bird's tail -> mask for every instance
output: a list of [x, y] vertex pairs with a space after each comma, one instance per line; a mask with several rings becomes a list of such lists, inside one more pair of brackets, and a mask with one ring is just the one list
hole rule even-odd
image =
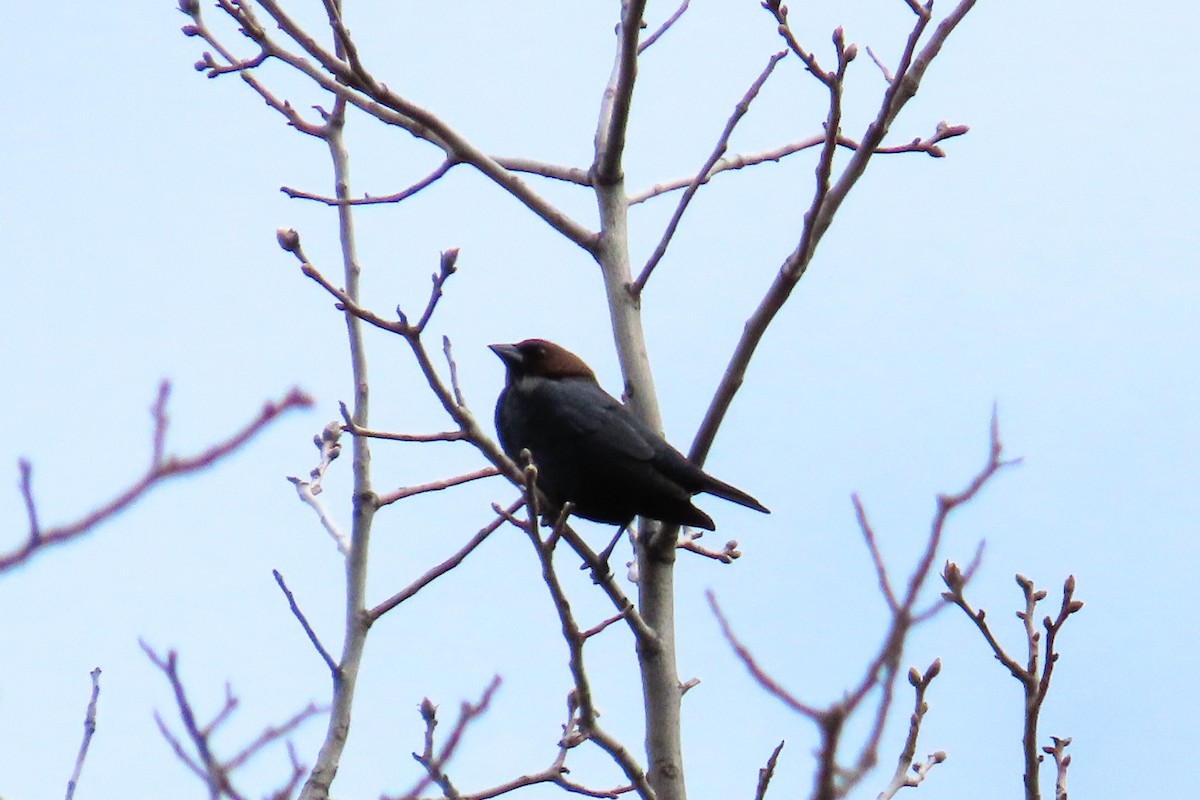
[[751, 495], [733, 486], [706, 474], [708, 485], [704, 490], [708, 493], [763, 513], [770, 513], [769, 509]]

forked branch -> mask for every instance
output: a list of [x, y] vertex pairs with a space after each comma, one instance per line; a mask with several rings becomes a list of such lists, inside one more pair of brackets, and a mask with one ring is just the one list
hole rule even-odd
[[[1024, 597], [1024, 608], [1016, 613], [1023, 626], [1026, 652], [1024, 662], [1009, 654], [999, 642], [988, 624], [985, 610], [972, 608], [964, 594], [966, 583], [958, 566], [947, 561], [942, 576], [948, 590], [942, 598], [963, 610], [972, 621], [992, 650], [996, 658], [1022, 686], [1024, 695], [1024, 720], [1022, 740], [1024, 763], [1024, 783], [1026, 800], [1040, 800], [1039, 768], [1042, 760], [1038, 745], [1038, 729], [1040, 713], [1050, 687], [1051, 676], [1060, 654], [1055, 650], [1056, 639], [1067, 619], [1082, 609], [1084, 602], [1074, 599], [1075, 577], [1070, 575], [1064, 583], [1062, 601], [1057, 615], [1043, 617], [1044, 640], [1034, 621], [1037, 605], [1047, 597], [1047, 591], [1035, 588], [1033, 581], [1018, 573], [1016, 579]], [[1071, 739], [1052, 737], [1055, 746], [1041, 749], [1054, 755], [1057, 769], [1057, 783], [1061, 797], [1065, 798], [1066, 769], [1071, 759], [1063, 752]]]

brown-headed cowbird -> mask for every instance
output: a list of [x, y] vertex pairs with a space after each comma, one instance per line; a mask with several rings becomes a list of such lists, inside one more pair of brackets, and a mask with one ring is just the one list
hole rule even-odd
[[521, 450], [528, 449], [538, 470], [538, 486], [556, 508], [569, 501], [573, 503], [573, 513], [589, 520], [626, 526], [637, 516], [715, 531], [713, 519], [692, 504], [691, 496], [704, 491], [767, 514], [769, 510], [750, 495], [705, 473], [600, 387], [593, 372], [579, 357], [557, 345], [537, 338], [514, 344], [497, 344], [489, 346], [506, 364], [508, 378], [496, 405], [496, 425], [501, 445], [510, 457], [519, 461]]

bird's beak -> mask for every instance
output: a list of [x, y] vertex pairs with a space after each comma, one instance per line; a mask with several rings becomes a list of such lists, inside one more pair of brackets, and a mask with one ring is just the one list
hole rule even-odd
[[504, 362], [507, 367], [519, 367], [523, 361], [523, 356], [515, 344], [493, 344], [488, 347]]

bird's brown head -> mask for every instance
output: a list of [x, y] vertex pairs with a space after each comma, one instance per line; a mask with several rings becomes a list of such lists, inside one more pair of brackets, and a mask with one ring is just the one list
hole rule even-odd
[[515, 344], [495, 344], [488, 346], [506, 365], [510, 381], [527, 376], [564, 379], [569, 378], [582, 378], [595, 382], [596, 378], [592, 370], [578, 356], [551, 342], [540, 339], [529, 339]]

